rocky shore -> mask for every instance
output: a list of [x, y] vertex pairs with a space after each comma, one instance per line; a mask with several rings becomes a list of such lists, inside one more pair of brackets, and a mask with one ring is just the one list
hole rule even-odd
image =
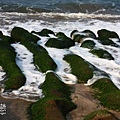
[[6, 106], [6, 114], [2, 115], [0, 113], [0, 120], [28, 120], [27, 110], [28, 106], [32, 103], [31, 102], [19, 99], [8, 99], [1, 97], [0, 98], [0, 103], [7, 105]]
[[[1, 120], [30, 120], [72, 120], [120, 120], [120, 112], [116, 112], [120, 110], [120, 101], [119, 80], [118, 82], [119, 75], [113, 74], [119, 72], [119, 64], [115, 63], [119, 61], [119, 57], [120, 51], [119, 52], [120, 41], [119, 36], [116, 32], [103, 29], [97, 31], [98, 37], [92, 31], [88, 30], [81, 31], [73, 30], [70, 35], [72, 37], [67, 37], [64, 33], [60, 32], [56, 33], [48, 29], [44, 29], [40, 32], [32, 31], [31, 33], [23, 28], [18, 27], [14, 27], [11, 32], [11, 36], [5, 36], [1, 31], [0, 36], [1, 39], [0, 44], [0, 64], [4, 69], [8, 78], [3, 82], [5, 87], [3, 91], [1, 91], [1, 96], [5, 97], [14, 94], [18, 99], [13, 98], [9, 99], [1, 98], [0, 101], [0, 110], [5, 109], [6, 114], [1, 113]], [[26, 63], [28, 63], [28, 57], [25, 56], [30, 54], [22, 47], [26, 47], [34, 56], [34, 64], [38, 66], [32, 67], [26, 70]], [[26, 99], [27, 100], [37, 94], [37, 100], [33, 103], [22, 100], [20, 99]], [[36, 69], [38, 74], [38, 70], [41, 76], [35, 76], [31, 77], [32, 73], [36, 73]], [[13, 49], [11, 45], [16, 44], [17, 41], [17, 46]], [[19, 60], [19, 67], [18, 67], [15, 60], [17, 57], [17, 64]], [[31, 66], [32, 60], [30, 60], [30, 64], [27, 64], [27, 66]], [[70, 66], [65, 65], [65, 60]], [[21, 56], [21, 50], [25, 52]], [[25, 76], [29, 74], [28, 80]], [[71, 66], [70, 72], [65, 70], [70, 69]], [[84, 85], [86, 83], [89, 87]], [[20, 47], [18, 52], [18, 46]], [[63, 49], [65, 51], [62, 53]], [[96, 101], [95, 94], [97, 99]], [[20, 46], [19, 41], [21, 44]]]
[[[83, 85], [84, 84], [75, 84], [77, 85], [73, 85], [73, 92], [71, 96], [72, 100], [77, 106], [77, 108], [70, 112], [67, 116], [67, 120], [84, 120], [84, 117], [89, 114], [95, 111], [100, 110], [106, 110], [108, 109], [103, 107], [100, 103], [100, 101], [94, 98], [94, 91], [91, 87]], [[99, 116], [98, 116], [93, 120], [120, 120], [120, 112], [112, 111], [114, 110], [108, 110], [111, 113], [110, 117], [109, 115], [109, 119], [107, 119], [108, 115], [107, 117], [103, 115]]]
[[[70, 112], [67, 116], [67, 120], [84, 120], [84, 117], [92, 112], [99, 110], [106, 110], [108, 109], [101, 106], [100, 101], [94, 98], [94, 90], [90, 87], [83, 84], [74, 84], [76, 85], [72, 85], [72, 91], [71, 98], [73, 102], [77, 105], [77, 108]], [[27, 101], [20, 99], [8, 99], [0, 97], [0, 103], [2, 103], [6, 104], [7, 110], [5, 115], [0, 115], [0, 120], [29, 120], [27, 112], [28, 107], [29, 107], [32, 102]], [[65, 120], [65, 119], [59, 109], [55, 104], [55, 102], [53, 106], [53, 102], [49, 103], [52, 105], [52, 112], [51, 109], [47, 109], [47, 113], [49, 112], [50, 114], [45, 115], [50, 118], [49, 119], [49, 120], [53, 120], [52, 119], [51, 117], [55, 117], [53, 119], [56, 120]], [[120, 112], [114, 111], [112, 110], [108, 110], [111, 114], [111, 115], [106, 116], [102, 115], [98, 116], [93, 120], [120, 120]]]

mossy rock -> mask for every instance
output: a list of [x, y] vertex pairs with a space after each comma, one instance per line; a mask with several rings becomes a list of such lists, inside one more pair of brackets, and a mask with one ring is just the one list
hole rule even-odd
[[83, 35], [77, 34], [75, 34], [73, 38], [73, 41], [80, 43], [82, 43], [85, 38], [87, 38]]
[[[61, 81], [58, 75], [52, 72], [48, 72], [45, 78], [45, 82], [43, 83], [41, 87], [43, 90], [44, 95], [47, 96], [52, 97], [50, 96], [55, 97], [65, 97], [71, 99], [69, 98], [70, 96], [70, 87]], [[55, 93], [57, 93], [58, 91], [59, 95]]]
[[77, 30], [73, 30], [70, 34], [71, 39], [72, 38], [76, 32], [80, 32]]
[[87, 40], [83, 42], [80, 47], [89, 48], [87, 49], [92, 49], [96, 46], [95, 45], [94, 41], [90, 40]]
[[41, 87], [45, 96], [51, 98], [51, 97], [54, 98], [55, 101], [61, 111], [64, 116], [66, 116], [67, 113], [76, 108], [76, 107], [72, 102], [70, 96], [70, 92], [71, 94], [70, 89], [71, 89], [70, 86], [69, 86], [62, 82], [58, 76], [54, 73], [52, 72], [48, 72], [46, 76], [45, 81], [42, 85]]
[[86, 38], [87, 37], [95, 39], [96, 37], [95, 33], [90, 30], [85, 30], [81, 32], [86, 34]]
[[32, 31], [31, 33], [34, 33], [40, 36], [50, 37], [49, 34], [51, 34], [55, 35], [55, 33], [51, 30], [47, 29], [43, 29], [39, 32]]
[[73, 74], [77, 77], [79, 81], [77, 82], [85, 81], [83, 82], [87, 82], [87, 80], [92, 78], [93, 76], [93, 71], [90, 67], [89, 63], [84, 60], [84, 59], [79, 56], [72, 54], [68, 54], [70, 55], [66, 55], [63, 59], [69, 63], [71, 67], [72, 73]]
[[25, 76], [24, 76], [19, 68], [16, 64], [15, 57], [16, 59], [16, 55], [14, 50], [7, 41], [3, 42], [5, 41], [0, 41], [0, 64], [3, 68], [6, 73], [7, 77], [7, 78], [4, 83], [5, 85], [5, 90], [7, 90], [11, 89], [11, 90], [20, 88], [22, 86], [25, 84], [26, 80]]
[[120, 104], [120, 91], [113, 83], [110, 79], [106, 78], [103, 78], [98, 80], [91, 86], [96, 90], [95, 95], [100, 101], [102, 105], [106, 107], [114, 110], [119, 110], [120, 112], [120, 106], [119, 108]]
[[98, 39], [97, 37], [98, 41], [104, 45], [109, 45], [113, 46], [118, 47], [118, 45], [108, 38], [104, 37], [98, 37]]
[[58, 36], [58, 39], [63, 41], [66, 42], [66, 45], [68, 42], [69, 46], [74, 46], [75, 44], [75, 43], [71, 38], [67, 37], [64, 33], [60, 32], [59, 31], [56, 35], [57, 38]]
[[[14, 75], [13, 75], [4, 82], [5, 86], [5, 90], [11, 90], [9, 89], [15, 90], [19, 88], [25, 84], [26, 80], [25, 76], [21, 74], [21, 77], [20, 74], [16, 75], [18, 74]], [[14, 72], [15, 72], [15, 71], [14, 70]]]
[[58, 38], [51, 38], [47, 41], [45, 45], [48, 47], [53, 47], [61, 49], [68, 48], [75, 45], [75, 43], [71, 38], [67, 37], [64, 33], [60, 32], [56, 34], [56, 37]]
[[49, 70], [54, 70], [52, 71], [56, 70], [57, 66], [53, 59], [50, 57], [46, 49], [43, 47], [39, 45], [32, 42], [23, 41], [22, 44], [29, 50], [34, 54], [34, 61], [37, 66], [38, 66], [40, 71], [44, 73], [48, 71]]
[[66, 84], [62, 82], [56, 74], [52, 72], [48, 72], [46, 75], [45, 82], [41, 85], [43, 86], [39, 86], [42, 88], [43, 92], [43, 93], [45, 96], [45, 97], [41, 99], [35, 103], [34, 103], [30, 106], [29, 111], [30, 119], [33, 120], [48, 120], [50, 119], [46, 116], [49, 116], [50, 118], [53, 117], [53, 120], [54, 120], [54, 116], [56, 116], [57, 112], [57, 111], [50, 115], [51, 114], [47, 112], [53, 111], [53, 106], [55, 107], [54, 109], [58, 110], [58, 108], [63, 115], [65, 117], [67, 113], [76, 108], [76, 107], [72, 102], [70, 98], [70, 87], [66, 85]]
[[119, 39], [119, 36], [116, 32], [105, 29], [100, 29], [102, 30], [98, 30], [97, 35], [98, 33], [98, 37], [107, 38], [115, 38]]
[[[53, 60], [49, 55], [46, 49], [41, 46], [37, 44], [37, 41], [41, 38], [39, 38], [34, 35], [30, 33], [26, 30], [22, 29], [24, 28], [15, 27], [15, 29], [14, 27], [11, 33], [12, 38], [15, 40], [17, 40], [21, 42], [21, 44], [22, 44], [29, 50], [34, 54], [34, 61], [35, 63], [38, 67], [40, 71], [44, 73], [49, 70], [55, 70], [57, 67], [56, 63]], [[19, 35], [17, 34], [20, 33]]]
[[101, 49], [92, 49], [90, 52], [95, 55], [99, 57], [100, 58], [102, 58], [110, 60], [114, 60], [114, 59], [110, 53], [105, 50]]
[[117, 120], [115, 116], [106, 110], [98, 110], [96, 111], [95, 111], [91, 113], [86, 116], [85, 116], [84, 120]]
[[14, 27], [11, 32], [11, 37], [14, 41], [15, 42], [28, 41], [32, 42], [37, 43], [38, 40], [40, 40], [40, 38], [36, 36], [31, 33], [30, 33], [26, 30], [22, 28], [18, 27]]
[[86, 38], [85, 34], [83, 34], [77, 30], [73, 30], [70, 35], [73, 40], [74, 41], [80, 43], [82, 43], [83, 39]]
[[93, 32], [89, 30], [85, 30], [80, 32], [77, 30], [75, 30], [71, 32], [71, 35], [70, 35], [75, 42], [82, 43], [82, 41], [86, 38], [91, 38], [95, 39], [96, 37], [96, 36]]
[[58, 48], [61, 49], [65, 48], [65, 46], [63, 42], [64, 41], [59, 40], [55, 38], [51, 38], [46, 42], [45, 46], [50, 47]]
[[[60, 39], [61, 38], [55, 39], [57, 38], [51, 38], [46, 42], [45, 46], [50, 47], [52, 47], [62, 49], [68, 48], [74, 45], [75, 45], [73, 41], [68, 40], [64, 41], [64, 38]], [[65, 37], [65, 39], [66, 39], [66, 38]]]
[[8, 43], [6, 44], [10, 44], [14, 42], [11, 37], [3, 35], [2, 31], [0, 31], [0, 37], [2, 41], [3, 39], [3, 41]]

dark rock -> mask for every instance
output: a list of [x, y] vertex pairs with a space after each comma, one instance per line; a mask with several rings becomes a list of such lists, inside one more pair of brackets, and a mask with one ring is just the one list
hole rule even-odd
[[96, 37], [96, 36], [93, 32], [89, 30], [85, 30], [80, 32], [76, 30], [75, 30], [71, 32], [71, 35], [70, 35], [75, 42], [82, 43], [82, 42], [84, 39], [85, 38], [91, 38], [95, 39]]
[[94, 41], [90, 40], [85, 40], [87, 41], [84, 41], [80, 47], [89, 48], [87, 49], [92, 49], [96, 46], [95, 45]]
[[114, 59], [110, 53], [105, 50], [101, 49], [94, 49], [90, 51], [91, 53], [99, 57], [100, 58], [102, 58], [110, 60], [114, 60]]
[[45, 45], [48, 47], [53, 47], [61, 49], [68, 48], [75, 45], [75, 43], [71, 38], [67, 37], [64, 33], [60, 32], [55, 35], [59, 38], [51, 38], [47, 41]]
[[[67, 54], [69, 55], [65, 55], [65, 57], [63, 59], [69, 63], [71, 67], [72, 74], [73, 74], [78, 78], [78, 82], [84, 82], [82, 81], [87, 82], [89, 78], [90, 80], [93, 76], [93, 71], [90, 67], [90, 64], [84, 60], [84, 59], [77, 55], [73, 54]], [[76, 63], [78, 64], [75, 64]]]
[[107, 38], [118, 38], [119, 40], [119, 36], [116, 32], [107, 30], [105, 29], [100, 29], [102, 30], [98, 30], [97, 35], [98, 33], [98, 37]]
[[13, 43], [14, 42], [11, 37], [3, 35], [2, 31], [0, 31], [0, 39], [9, 44]]
[[85, 30], [83, 31], [82, 32], [82, 33], [86, 33], [86, 36], [92, 38], [94, 38], [95, 40], [96, 36], [91, 30]]
[[32, 31], [31, 33], [34, 33], [40, 36], [44, 36], [49, 37], [49, 33], [50, 34], [56, 35], [55, 34], [52, 30], [46, 29], [44, 29], [39, 32]]
[[14, 27], [12, 30], [11, 34], [11, 38], [15, 41], [14, 42], [26, 41], [29, 41], [37, 43], [38, 40], [40, 40], [40, 38], [36, 36], [31, 33], [30, 33], [26, 30], [22, 28], [18, 27]]
[[73, 30], [70, 35], [71, 39], [73, 35], [73, 34], [80, 31], [76, 30]]
[[100, 40], [98, 41], [104, 45], [109, 45], [113, 46], [118, 47], [118, 45], [108, 38], [104, 37], [99, 37], [96, 39]]

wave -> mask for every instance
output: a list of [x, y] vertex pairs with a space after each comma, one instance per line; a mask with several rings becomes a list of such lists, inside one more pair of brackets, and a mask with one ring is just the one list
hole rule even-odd
[[108, 3], [109, 4], [92, 3], [75, 3], [69, 2], [71, 3], [65, 3], [47, 4], [45, 5], [41, 3], [41, 4], [36, 5], [32, 4], [33, 5], [21, 4], [15, 4], [11, 3], [7, 4], [3, 3], [0, 3], [0, 12], [10, 12], [27, 13], [36, 13], [47, 12], [51, 12], [68, 13], [86, 13], [93, 14], [91, 13], [98, 14], [106, 14], [119, 15], [120, 13], [120, 7], [118, 6], [120, 6], [119, 2], [116, 6], [116, 4]]
[[20, 21], [24, 19], [24, 21], [29, 20], [42, 20], [50, 22], [52, 21], [53, 22], [67, 20], [67, 21], [76, 20], [84, 20], [82, 21], [87, 20], [85, 21], [89, 20], [88, 21], [91, 19], [96, 19], [106, 21], [110, 21], [114, 22], [118, 21], [116, 22], [120, 21], [120, 15], [103, 14], [97, 14], [91, 13], [93, 14], [83, 13], [61, 13], [47, 12], [35, 13], [37, 14], [31, 13], [26, 13], [10, 12], [0, 12], [1, 22], [3, 19], [3, 18], [7, 20], [11, 20], [13, 21], [18, 20]]

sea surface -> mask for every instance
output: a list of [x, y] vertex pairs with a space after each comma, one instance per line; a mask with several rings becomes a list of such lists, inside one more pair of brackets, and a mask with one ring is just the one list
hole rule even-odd
[[[97, 31], [101, 29], [106, 29], [111, 31], [115, 31], [120, 37], [120, 0], [0, 0], [0, 31], [2, 31], [4, 35], [10, 35], [12, 30], [15, 26], [22, 27], [30, 32], [34, 30], [35, 32], [40, 31], [45, 28], [53, 30], [56, 34], [57, 32], [61, 32], [65, 33], [68, 37], [70, 37], [70, 33], [74, 30], [82, 31], [85, 30], [89, 30], [93, 31], [96, 35], [97, 37]], [[63, 75], [62, 70], [64, 69], [65, 65], [64, 61], [62, 59], [63, 56], [69, 51], [82, 57], [87, 61], [88, 61], [92, 64], [97, 66], [98, 68], [107, 73], [108, 73], [114, 84], [120, 89], [120, 72], [119, 74], [120, 68], [120, 59], [119, 61], [120, 52], [119, 48], [117, 48], [109, 46], [104, 46], [100, 44], [101, 45], [98, 44], [99, 47], [104, 49], [108, 51], [112, 54], [114, 55], [115, 61], [111, 61], [99, 59], [97, 58], [93, 59], [93, 57], [86, 50], [86, 49], [81, 48], [78, 46], [73, 47], [66, 51], [62, 50], [58, 50], [47, 48], [46, 48], [53, 59], [55, 59], [58, 64], [59, 68], [58, 74], [62, 76]], [[29, 96], [33, 91], [33, 94], [35, 90], [36, 92], [40, 97], [44, 95], [42, 95], [42, 90], [38, 89], [39, 84], [40, 86], [39, 80], [44, 78], [45, 77], [43, 73], [39, 73], [38, 71], [31, 71], [28, 66], [24, 68], [24, 73], [25, 73], [28, 80], [26, 84], [18, 90], [14, 91], [13, 90], [12, 96], [14, 93], [18, 98], [18, 95], [22, 96], [22, 94], [24, 99], [24, 95]], [[27, 53], [29, 52], [24, 47], [20, 47], [19, 43], [14, 45], [13, 45], [21, 56], [24, 55], [23, 51]], [[32, 55], [30, 52], [26, 58], [30, 59], [30, 64], [32, 60]], [[5, 73], [0, 72], [0, 81], [2, 81], [2, 77]], [[31, 86], [31, 82], [35, 81], [36, 85], [37, 86]], [[29, 63], [27, 59], [27, 61], [23, 61], [23, 66], [24, 66], [28, 63]], [[89, 85], [93, 83], [94, 80], [90, 80], [87, 84]], [[40, 38], [44, 41], [42, 42], [46, 41], [46, 38]], [[67, 75], [72, 79], [71, 74], [67, 74]], [[74, 83], [75, 79], [69, 81]], [[29, 92], [29, 95], [26, 93], [25, 95], [25, 91]], [[6, 94], [5, 92], [6, 96], [8, 96], [7, 92]], [[34, 69], [34, 66], [31, 67]], [[120, 43], [116, 44], [120, 45]], [[55, 53], [54, 51], [56, 51], [56, 55]]]
[[0, 0], [0, 11], [9, 12], [55, 12], [72, 13], [80, 13], [78, 12], [87, 13], [101, 13], [108, 14], [106, 13], [113, 14], [120, 14], [120, 0]]

